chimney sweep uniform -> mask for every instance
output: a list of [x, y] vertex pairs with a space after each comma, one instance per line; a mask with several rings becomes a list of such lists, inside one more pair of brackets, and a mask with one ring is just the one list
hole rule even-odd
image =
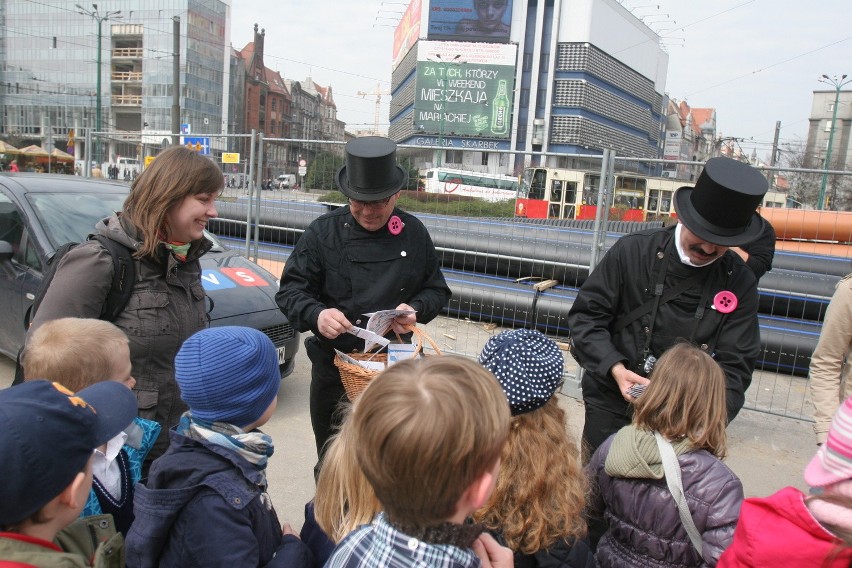
[[586, 414], [583, 438], [589, 445], [591, 454], [607, 437], [631, 422], [632, 410], [611, 372], [617, 363], [645, 377], [656, 358], [680, 339], [687, 339], [712, 355], [726, 373], [728, 421], [732, 420], [742, 407], [760, 349], [757, 283], [753, 273], [732, 250], [702, 267], [681, 259], [677, 243], [685, 226], [696, 238], [720, 247], [738, 246], [756, 240], [764, 226], [755, 210], [768, 188], [766, 180], [755, 168], [728, 158], [713, 158], [707, 162], [694, 188], [682, 187], [675, 193], [675, 208], [681, 225], [625, 235], [616, 242], [582, 286], [568, 316], [573, 354], [584, 369], [582, 388]]
[[[447, 303], [451, 293], [440, 270], [438, 257], [428, 231], [418, 219], [394, 206], [399, 192], [407, 181], [407, 172], [396, 163], [396, 145], [388, 139], [380, 137], [361, 137], [346, 143], [346, 164], [337, 172], [336, 181], [342, 193], [350, 198], [350, 206], [342, 207], [315, 219], [300, 238], [287, 263], [276, 298], [282, 311], [299, 331], [310, 331], [314, 334], [305, 340], [306, 351], [312, 363], [310, 408], [318, 455], [322, 458], [324, 445], [338, 425], [333, 418], [338, 405], [346, 397], [339, 373], [333, 362], [335, 348], [345, 353], [363, 348], [364, 341], [346, 332], [332, 339], [326, 337], [317, 325], [322, 311], [336, 307], [354, 326], [365, 327], [368, 318], [363, 314], [389, 309], [405, 304], [416, 310], [416, 322], [427, 323], [436, 317]], [[365, 228], [359, 222], [366, 214], [377, 228]]]

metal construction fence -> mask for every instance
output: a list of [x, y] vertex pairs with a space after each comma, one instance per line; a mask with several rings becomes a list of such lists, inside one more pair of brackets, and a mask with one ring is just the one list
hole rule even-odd
[[[630, 158], [607, 151], [601, 156], [518, 153], [487, 148], [399, 147], [397, 159], [410, 176], [397, 206], [417, 215], [429, 229], [453, 295], [444, 316], [426, 328], [444, 352], [475, 356], [489, 336], [503, 328], [535, 327], [567, 347], [566, 316], [582, 282], [610, 246], [624, 233], [676, 222], [671, 198], [678, 187], [693, 184], [703, 164]], [[852, 172], [801, 168], [759, 167], [771, 185], [760, 213], [773, 224], [778, 238], [772, 270], [759, 280], [759, 318], [762, 348], [745, 407], [787, 417], [810, 420], [811, 410], [806, 389], [809, 361], [821, 330], [823, 316], [839, 279], [852, 270], [852, 213], [829, 209], [848, 208], [852, 187]], [[203, 143], [221, 166], [226, 186], [218, 204], [219, 218], [209, 226], [224, 241], [279, 276], [301, 233], [313, 219], [346, 202], [336, 190], [335, 177], [344, 160], [342, 142], [271, 139], [253, 135], [228, 137], [205, 136]], [[579, 395], [577, 366], [568, 356], [566, 393]], [[116, 149], [121, 146], [106, 136], [98, 142]]]

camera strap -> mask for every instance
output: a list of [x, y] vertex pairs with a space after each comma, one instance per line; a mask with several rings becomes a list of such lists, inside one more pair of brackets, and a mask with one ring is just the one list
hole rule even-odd
[[[656, 317], [660, 306], [678, 297], [687, 290], [691, 289], [694, 285], [700, 282], [702, 278], [707, 278], [702, 296], [706, 296], [709, 289], [708, 283], [712, 278], [704, 271], [698, 271], [671, 288], [665, 289], [664, 283], [669, 261], [674, 253], [671, 239], [668, 239], [658, 250], [655, 255], [655, 264], [657, 264], [657, 270], [653, 293], [654, 297], [645, 302], [617, 320], [612, 329], [611, 334], [616, 334], [628, 325], [647, 314], [652, 313], [649, 325], [644, 328], [645, 338], [640, 361], [645, 361], [650, 352], [650, 344], [652, 339]], [[703, 297], [699, 306], [700, 314], [696, 311], [696, 325], [693, 331], [693, 336], [703, 314], [702, 306], [706, 302]]]
[[664, 250], [669, 247], [665, 246], [656, 253], [655, 259], [661, 262], [654, 287], [654, 297], [619, 318], [613, 326], [610, 333], [614, 335], [631, 323], [648, 313], [652, 313], [652, 319], [649, 327], [652, 331], [655, 318], [659, 307], [677, 297], [701, 280], [705, 273], [699, 272], [685, 279], [675, 286], [664, 290], [664, 282], [669, 260], [672, 253]]
[[[664, 281], [671, 253], [666, 253], [664, 250], [657, 253], [656, 258], [660, 260], [662, 255], [662, 264], [660, 265], [654, 290], [654, 299], [650, 302], [646, 302], [641, 308], [648, 304], [652, 304], [651, 311], [651, 320], [645, 330], [646, 337], [645, 338], [641, 360], [645, 362], [650, 352], [650, 345], [654, 326], [659, 307], [663, 301], [663, 295]], [[666, 302], [682, 292], [677, 289], [681, 286], [677, 286], [669, 290], [666, 296]], [[648, 312], [643, 309], [643, 313], [634, 318], [634, 320]], [[673, 291], [676, 295], [671, 295]]]
[[714, 279], [714, 274], [708, 274], [706, 278], [700, 299], [694, 316], [695, 320], [692, 332], [689, 339], [690, 343], [695, 343], [695, 336], [698, 330], [698, 326], [703, 318], [706, 308], [705, 306], [711, 301], [712, 287]]

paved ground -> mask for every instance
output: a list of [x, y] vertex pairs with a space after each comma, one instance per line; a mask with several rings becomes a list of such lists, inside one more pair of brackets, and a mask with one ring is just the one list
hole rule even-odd
[[[751, 411], [743, 411], [729, 428], [729, 457], [726, 463], [742, 478], [747, 496], [767, 495], [786, 485], [792, 485], [805, 489], [800, 475], [815, 450], [811, 425], [805, 422]], [[316, 457], [308, 410], [310, 371], [309, 362], [302, 349], [298, 355], [294, 373], [282, 381], [277, 411], [265, 429], [275, 439], [276, 451], [269, 466], [270, 492], [281, 519], [290, 521], [295, 528], [303, 522], [303, 505], [312, 497], [314, 490], [312, 471]], [[482, 346], [489, 335], [500, 331], [478, 323], [461, 321], [439, 317], [426, 330], [447, 351], [453, 351], [452, 338], [464, 336]], [[564, 393], [559, 397], [569, 416], [569, 427], [579, 436], [583, 420], [582, 403]], [[0, 388], [11, 384], [15, 363], [0, 355]], [[565, 390], [576, 396], [576, 390], [569, 385]], [[467, 347], [457, 351], [474, 352], [475, 348]], [[574, 367], [569, 357], [569, 369]]]

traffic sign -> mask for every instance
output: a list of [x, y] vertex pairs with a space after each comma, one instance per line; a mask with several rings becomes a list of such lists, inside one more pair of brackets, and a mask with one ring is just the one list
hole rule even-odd
[[192, 137], [184, 136], [182, 139], [182, 144], [191, 149], [198, 152], [203, 155], [210, 155], [210, 137]]
[[240, 159], [240, 153], [223, 153], [221, 159], [222, 163], [229, 163], [234, 164], [239, 163]]
[[191, 134], [191, 125], [187, 123], [188, 124], [181, 124], [180, 129], [180, 134], [186, 135]]
[[[299, 162], [299, 166], [302, 168], [306, 167], [307, 163], [307, 161], [303, 159], [300, 159]], [[302, 175], [304, 175], [303, 173]]]
[[298, 174], [301, 176], [305, 176], [306, 174], [307, 168], [302, 166], [301, 165], [298, 169]]

